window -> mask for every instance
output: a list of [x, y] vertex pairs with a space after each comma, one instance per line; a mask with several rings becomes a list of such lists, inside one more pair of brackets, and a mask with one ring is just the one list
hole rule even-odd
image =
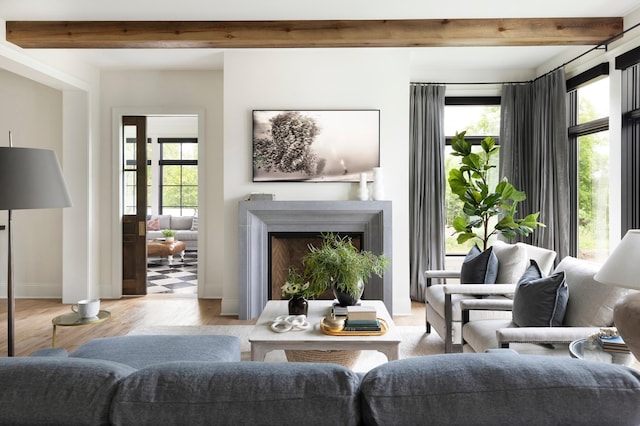
[[[453, 137], [457, 133], [466, 131], [465, 139], [474, 145], [474, 149], [481, 150], [480, 143], [487, 135], [494, 138], [499, 145], [500, 113], [500, 97], [478, 98], [456, 98], [448, 97], [445, 101], [445, 111], [444, 115], [446, 143], [444, 155], [445, 179], [448, 179], [449, 171], [459, 166], [459, 158], [451, 155], [452, 151], [450, 144]], [[446, 208], [445, 229], [445, 247], [447, 255], [462, 255], [467, 253], [475, 241], [470, 241], [463, 245], [457, 243], [452, 224], [455, 217], [462, 214], [460, 201], [453, 196], [447, 182], [445, 197]], [[498, 162], [498, 156], [494, 157], [496, 163], [490, 178], [490, 186], [495, 187], [499, 179]]]
[[160, 213], [178, 216], [195, 216], [198, 208], [198, 182], [197, 161], [198, 147], [196, 138], [158, 138], [160, 149]]
[[621, 237], [630, 229], [640, 229], [640, 100], [640, 46], [617, 57], [615, 61], [615, 68], [622, 70], [622, 100], [621, 171]]
[[[123, 155], [124, 171], [123, 179], [124, 193], [123, 210], [125, 215], [135, 214], [137, 202], [136, 189], [136, 169], [137, 167], [135, 129], [130, 126], [124, 126], [124, 132], [125, 142]], [[148, 189], [147, 193], [148, 207], [148, 212], [150, 215], [150, 207], [151, 169], [150, 170], [151, 161], [147, 160], [148, 167], [147, 169]], [[151, 139], [148, 139], [148, 145], [147, 158], [150, 159]]]
[[578, 258], [602, 262], [608, 257], [609, 251], [609, 134], [608, 130], [609, 104], [609, 87], [608, 66], [601, 66], [586, 72], [591, 79], [573, 80], [581, 76], [574, 77], [567, 82], [569, 93], [569, 139], [572, 144], [575, 169], [573, 173], [574, 187], [577, 187], [576, 196], [572, 203], [575, 213], [572, 226], [572, 247]]

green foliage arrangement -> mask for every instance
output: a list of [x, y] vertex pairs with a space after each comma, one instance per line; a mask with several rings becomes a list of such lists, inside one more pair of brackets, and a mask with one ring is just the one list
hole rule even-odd
[[[499, 147], [495, 145], [495, 140], [489, 136], [481, 142], [482, 151], [478, 153], [472, 153], [472, 144], [464, 139], [466, 131], [456, 134], [451, 143], [454, 156], [461, 157], [461, 168], [451, 170], [448, 179], [449, 184], [453, 193], [463, 204], [463, 216], [457, 216], [452, 223], [457, 235], [457, 243], [462, 244], [473, 239], [481, 240], [483, 250], [487, 250], [489, 238], [498, 233], [508, 238], [514, 238], [517, 234], [525, 236], [529, 235], [539, 226], [546, 226], [538, 221], [539, 212], [529, 214], [520, 220], [515, 218], [518, 203], [526, 199], [525, 193], [518, 190], [504, 178], [492, 189], [488, 186], [487, 178], [489, 170], [496, 166], [490, 164], [491, 158], [498, 153]], [[492, 229], [491, 222], [492, 218], [498, 218], [497, 222]], [[480, 227], [479, 233], [473, 230]]]
[[344, 237], [331, 233], [322, 234], [323, 241], [319, 247], [309, 246], [309, 253], [303, 257], [304, 275], [310, 284], [311, 292], [317, 295], [322, 294], [325, 290], [334, 286], [340, 291], [348, 294], [356, 300], [360, 297], [364, 283], [374, 274], [381, 277], [388, 266], [390, 260], [383, 255], [377, 255], [369, 251], [359, 251], [352, 243], [351, 237]]
[[161, 231], [164, 236], [167, 237], [174, 237], [176, 233], [176, 231], [167, 229]]

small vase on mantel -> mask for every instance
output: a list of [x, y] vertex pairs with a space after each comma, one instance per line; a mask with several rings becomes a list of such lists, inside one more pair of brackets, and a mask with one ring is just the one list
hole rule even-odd
[[374, 178], [372, 200], [382, 200], [384, 197], [384, 187], [382, 169], [379, 167], [373, 167], [373, 174]]
[[363, 201], [369, 199], [369, 191], [367, 185], [367, 173], [361, 173], [360, 176], [360, 183], [358, 193], [358, 198]]
[[289, 315], [307, 315], [308, 309], [308, 301], [302, 296], [298, 295], [291, 298], [288, 303], [288, 309]]

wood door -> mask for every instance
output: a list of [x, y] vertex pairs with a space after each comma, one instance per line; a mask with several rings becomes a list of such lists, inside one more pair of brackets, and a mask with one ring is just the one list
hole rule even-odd
[[147, 154], [146, 131], [146, 116], [125, 116], [122, 120], [123, 142], [122, 175], [123, 188], [122, 213], [122, 267], [122, 295], [147, 295], [146, 234], [147, 195]]

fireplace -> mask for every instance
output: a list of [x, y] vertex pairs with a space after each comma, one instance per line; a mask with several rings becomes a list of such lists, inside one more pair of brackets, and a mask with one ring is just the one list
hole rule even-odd
[[[240, 201], [239, 206], [239, 319], [250, 319], [259, 316], [267, 301], [272, 298], [273, 292], [269, 284], [269, 261], [271, 235], [302, 234], [319, 234], [323, 232], [332, 232], [351, 235], [358, 235], [363, 249], [392, 258], [391, 209], [391, 201]], [[392, 315], [392, 264], [381, 279], [374, 275], [367, 284], [363, 298], [382, 300]]]
[[[322, 238], [321, 234], [314, 232], [269, 232], [268, 269], [268, 300], [281, 300], [281, 287], [286, 282], [289, 268], [293, 267], [300, 271], [304, 269], [302, 260], [305, 254], [309, 253], [309, 245], [319, 247], [322, 243]], [[338, 233], [342, 237], [346, 237], [350, 238], [353, 245], [359, 250], [366, 250], [362, 245], [362, 233]], [[321, 299], [332, 299], [333, 295], [332, 291], [328, 291], [316, 298]]]

